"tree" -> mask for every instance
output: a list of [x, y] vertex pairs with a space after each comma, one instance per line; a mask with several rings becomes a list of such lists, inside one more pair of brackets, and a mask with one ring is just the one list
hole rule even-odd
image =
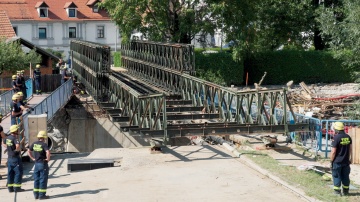
[[320, 24], [320, 28], [322, 32], [323, 37], [327, 37], [329, 39], [327, 43], [331, 46], [330, 47], [334, 52], [336, 57], [342, 59], [347, 67], [359, 71], [360, 63], [360, 57], [359, 59], [360, 50], [360, 1], [354, 0], [344, 0], [337, 4], [337, 1], [330, 5], [320, 8], [318, 12], [319, 14], [318, 20]]
[[[63, 53], [49, 48], [45, 50], [51, 53], [59, 58], [63, 59], [64, 57]], [[58, 72], [58, 67], [56, 67], [57, 62], [56, 64], [56, 62], [52, 62], [52, 68], [53, 70], [57, 70]]]
[[102, 7], [106, 9], [111, 17], [116, 23], [119, 26], [123, 40], [128, 41], [134, 30], [142, 32], [148, 40], [168, 42], [187, 43], [189, 44], [196, 34], [200, 33], [205, 34], [210, 33], [214, 33], [216, 26], [211, 15], [211, 8], [205, 1], [199, 0], [106, 0], [98, 4]]
[[26, 54], [22, 49], [20, 43], [16, 41], [7, 42], [4, 38], [0, 38], [0, 74], [1, 74], [5, 71], [11, 71], [13, 72], [17, 70], [22, 70], [28, 67], [29, 63], [31, 62], [36, 63], [41, 61], [41, 56], [36, 53], [35, 50], [31, 50], [30, 52]]

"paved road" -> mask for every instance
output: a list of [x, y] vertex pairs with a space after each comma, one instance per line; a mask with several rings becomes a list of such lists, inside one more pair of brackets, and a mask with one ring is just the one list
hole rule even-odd
[[[234, 159], [217, 146], [184, 146], [167, 149], [163, 154], [150, 154], [149, 148], [125, 149], [98, 149], [86, 158], [116, 158], [122, 166], [88, 171], [67, 173], [66, 158], [71, 158], [81, 156], [81, 154], [71, 155], [56, 155], [51, 163], [48, 193], [52, 198], [50, 201], [133, 201], [167, 202], [206, 201], [212, 202], [240, 201], [289, 201], [296, 202], [302, 200], [286, 189]], [[17, 201], [33, 200], [32, 191], [31, 171], [25, 171], [25, 177], [29, 180], [23, 183], [23, 188], [29, 191], [17, 194]], [[14, 201], [14, 194], [9, 194], [4, 187], [4, 179], [0, 183], [1, 202]], [[27, 163], [27, 170], [31, 169], [31, 163]], [[1, 167], [0, 172], [5, 170]]]

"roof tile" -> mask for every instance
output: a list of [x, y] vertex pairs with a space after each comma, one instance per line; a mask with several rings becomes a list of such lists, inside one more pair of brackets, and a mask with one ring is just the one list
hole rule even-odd
[[77, 8], [77, 6], [73, 3], [75, 2], [66, 2], [64, 6], [64, 8]]
[[33, 18], [32, 15], [29, 10], [28, 6], [25, 2], [25, 0], [0, 0], [0, 9], [6, 11], [7, 14], [9, 19], [13, 20], [22, 19], [31, 19]]
[[35, 8], [44, 7], [49, 7], [43, 0], [42, 2], [38, 2], [35, 4]]
[[97, 0], [89, 0], [86, 4], [87, 6], [91, 6], [95, 4], [95, 3], [99, 1]]
[[16, 36], [16, 35], [9, 19], [5, 11], [1, 10], [0, 11], [0, 39], [1, 37], [10, 38]]
[[[106, 11], [101, 8], [98, 13], [94, 13], [92, 10], [92, 5], [100, 0], [75, 0], [71, 1], [77, 6], [77, 17], [68, 17], [66, 10], [65, 11], [64, 6], [67, 1], [63, 0], [47, 0], [43, 1], [35, 0], [0, 0], [0, 9], [6, 11], [10, 20], [25, 20], [48, 21], [57, 21], [61, 20], [70, 21], [96, 20], [110, 20], [110, 19]], [[48, 5], [48, 18], [39, 17], [38, 11], [35, 7], [39, 2]]]

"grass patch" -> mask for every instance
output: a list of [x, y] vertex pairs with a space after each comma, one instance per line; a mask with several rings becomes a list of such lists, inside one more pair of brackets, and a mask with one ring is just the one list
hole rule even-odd
[[316, 198], [322, 201], [334, 201], [339, 202], [354, 201], [356, 200], [351, 200], [357, 196], [342, 197], [334, 196], [332, 188], [328, 185], [332, 185], [332, 181], [325, 181], [322, 179], [322, 175], [314, 171], [299, 171], [296, 167], [283, 165], [279, 164], [279, 162], [273, 159], [273, 158], [262, 152], [256, 151], [241, 151], [239, 152], [246, 156], [261, 167], [269, 171], [283, 180], [295, 187], [302, 189], [308, 196]]

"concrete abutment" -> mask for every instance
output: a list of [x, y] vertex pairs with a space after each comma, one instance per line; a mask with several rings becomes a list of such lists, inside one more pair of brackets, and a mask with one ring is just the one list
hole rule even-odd
[[[48, 134], [52, 144], [51, 149], [52, 152], [91, 152], [99, 148], [120, 148], [139, 147], [143, 146], [128, 134], [121, 131], [118, 125], [110, 121], [105, 114], [102, 114], [100, 110], [94, 111], [94, 108], [98, 109], [98, 107], [88, 107], [88, 104], [80, 101], [75, 95], [65, 107], [58, 111], [54, 117], [48, 125]], [[93, 102], [92, 105], [96, 105]]]

